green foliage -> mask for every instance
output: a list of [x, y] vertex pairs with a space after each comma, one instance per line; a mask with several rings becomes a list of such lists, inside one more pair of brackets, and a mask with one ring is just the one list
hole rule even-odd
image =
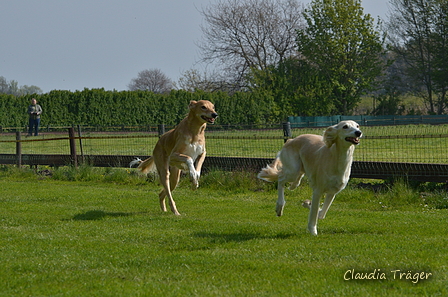
[[333, 103], [329, 100], [331, 97], [331, 88], [325, 77], [320, 74], [315, 68], [305, 61], [293, 58], [282, 60], [277, 66], [270, 66], [263, 70], [252, 69], [250, 79], [252, 86], [252, 91], [266, 98], [272, 97], [275, 114], [283, 118], [290, 116], [304, 116], [329, 115], [334, 108]]
[[26, 127], [28, 119], [26, 111], [31, 98], [35, 98], [44, 109], [41, 126], [64, 127], [74, 125], [99, 126], [144, 125], [153, 125], [164, 124], [169, 126], [176, 125], [188, 114], [188, 105], [191, 100], [209, 100], [214, 103], [219, 114], [218, 124], [241, 124], [278, 123], [285, 119], [276, 110], [272, 97], [262, 93], [240, 92], [230, 95], [224, 92], [209, 93], [201, 91], [189, 92], [182, 90], [172, 91], [168, 94], [157, 94], [147, 91], [106, 91], [102, 89], [86, 89], [74, 92], [57, 90], [41, 95], [28, 95], [17, 97], [10, 95], [0, 94], [0, 126], [9, 127]]
[[334, 105], [334, 113], [347, 115], [355, 108], [360, 101], [360, 96], [372, 87], [376, 79], [381, 73], [383, 66], [380, 60], [380, 56], [384, 51], [379, 29], [374, 26], [372, 17], [368, 14], [364, 15], [360, 0], [314, 0], [311, 4], [310, 9], [305, 10], [304, 15], [307, 25], [304, 29], [299, 30], [297, 42], [299, 51], [317, 70], [328, 82], [332, 90], [330, 98]]
[[16, 97], [12, 95], [4, 94], [0, 94], [0, 126], [23, 127], [27, 124], [27, 114], [26, 114], [28, 106], [31, 102], [26, 100], [21, 97]]
[[400, 106], [401, 100], [400, 96], [396, 94], [392, 93], [387, 93], [389, 94], [383, 94], [376, 96], [375, 97], [375, 101], [376, 100], [378, 104], [377, 106], [372, 112], [373, 115], [401, 115], [404, 111], [402, 106]]

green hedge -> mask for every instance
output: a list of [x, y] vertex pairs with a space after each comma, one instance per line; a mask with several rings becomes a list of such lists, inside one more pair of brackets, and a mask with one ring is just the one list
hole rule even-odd
[[98, 126], [147, 125], [165, 124], [170, 125], [176, 125], [188, 112], [188, 103], [192, 100], [206, 99], [214, 103], [219, 116], [217, 123], [222, 125], [229, 124], [245, 124], [278, 123], [285, 119], [286, 115], [280, 115], [271, 95], [267, 94], [247, 92], [240, 92], [232, 95], [222, 92], [211, 93], [201, 92], [189, 92], [181, 90], [177, 90], [167, 94], [156, 94], [145, 91], [107, 91], [103, 89], [86, 89], [74, 92], [57, 90], [42, 95], [26, 95], [19, 97], [4, 94], [0, 94], [0, 126], [7, 127], [23, 127], [27, 125], [28, 118], [26, 111], [31, 98], [36, 98], [43, 110], [41, 125], [55, 127], [77, 125]]

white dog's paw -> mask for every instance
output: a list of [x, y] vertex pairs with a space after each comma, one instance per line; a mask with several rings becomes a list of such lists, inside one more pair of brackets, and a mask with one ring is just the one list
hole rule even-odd
[[319, 210], [318, 217], [318, 219], [324, 219], [326, 215], [322, 210]]
[[276, 212], [278, 217], [279, 215], [279, 217], [283, 215], [283, 210], [285, 205], [283, 204], [276, 204]]
[[316, 236], [318, 235], [317, 231], [317, 227], [315, 226], [308, 226], [308, 229], [307, 227], [308, 233], [309, 231], [311, 235]]
[[311, 207], [311, 200], [306, 200], [302, 202], [302, 206], [305, 208], [310, 209]]

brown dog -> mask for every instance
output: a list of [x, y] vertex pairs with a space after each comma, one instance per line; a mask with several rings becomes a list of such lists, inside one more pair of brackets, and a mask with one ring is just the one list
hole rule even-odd
[[[131, 166], [134, 164], [140, 163], [138, 167], [143, 173], [149, 173], [155, 164], [163, 189], [159, 195], [160, 204], [162, 211], [166, 212], [165, 197], [168, 197], [171, 210], [176, 215], [180, 215], [172, 196], [172, 192], [176, 187], [179, 181], [181, 170], [189, 171], [193, 189], [197, 189], [202, 166], [206, 155], [205, 144], [205, 131], [207, 123], [213, 124], [218, 115], [214, 110], [214, 106], [210, 101], [205, 100], [191, 101], [189, 105], [189, 115], [181, 121], [178, 126], [162, 135], [158, 141], [153, 151], [153, 156], [143, 161], [139, 160], [131, 162]], [[197, 158], [196, 168], [194, 165]]]

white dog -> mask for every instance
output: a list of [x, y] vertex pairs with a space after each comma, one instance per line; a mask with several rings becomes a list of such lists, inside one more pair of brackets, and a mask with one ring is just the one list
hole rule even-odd
[[[308, 231], [313, 235], [317, 235], [317, 218], [322, 219], [324, 218], [336, 194], [345, 188], [349, 179], [351, 170], [351, 166], [353, 159], [354, 145], [358, 145], [362, 133], [359, 129], [359, 125], [353, 121], [343, 121], [338, 124], [327, 128], [324, 133], [323, 137], [318, 135], [304, 134], [286, 142], [284, 146], [273, 163], [262, 169], [258, 176], [258, 178], [271, 182], [278, 181], [278, 198], [276, 210], [278, 216], [282, 215], [285, 203], [284, 194], [284, 188], [286, 183], [291, 183], [289, 188], [293, 190], [299, 185], [304, 174], [308, 177], [309, 183], [313, 190], [312, 203], [308, 200], [304, 201], [303, 206], [310, 209], [308, 224]], [[320, 199], [326, 193], [325, 200], [321, 209], [319, 211]]]

